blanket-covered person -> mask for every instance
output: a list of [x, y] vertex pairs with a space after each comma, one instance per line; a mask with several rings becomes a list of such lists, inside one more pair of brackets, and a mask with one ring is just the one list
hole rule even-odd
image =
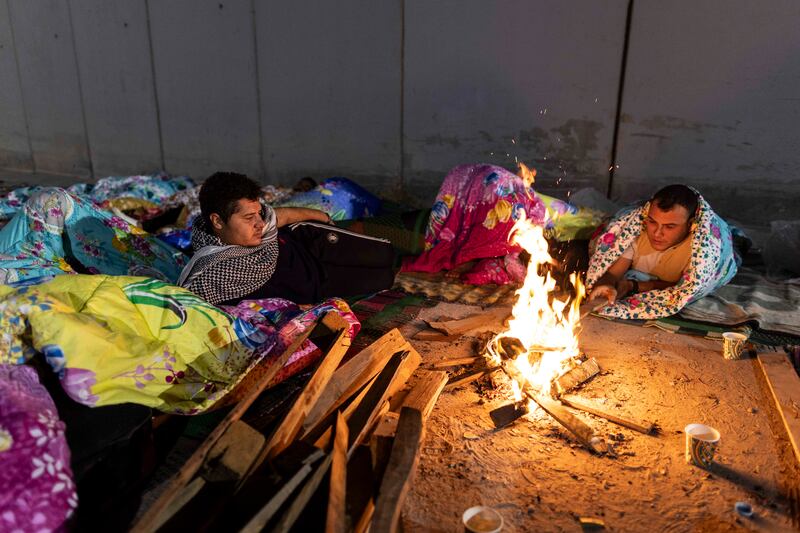
[[335, 296], [343, 297], [377, 292], [391, 287], [394, 280], [394, 253], [389, 241], [365, 236], [335, 227], [326, 213], [315, 209], [296, 207], [271, 207], [261, 200], [260, 185], [244, 175], [230, 172], [218, 172], [208, 178], [202, 185], [199, 196], [202, 214], [192, 227], [192, 244], [195, 254], [181, 273], [178, 283], [211, 303], [232, 305], [241, 300], [280, 297], [302, 304], [311, 303]]
[[651, 319], [673, 315], [689, 303], [710, 293], [728, 282], [736, 273], [738, 260], [734, 252], [730, 228], [711, 208], [698, 192], [684, 185], [675, 184], [660, 189], [646, 204], [622, 209], [606, 226], [599, 229], [590, 245], [591, 257], [586, 279], [591, 298], [606, 298], [610, 304], [598, 311], [602, 316], [630, 319]]

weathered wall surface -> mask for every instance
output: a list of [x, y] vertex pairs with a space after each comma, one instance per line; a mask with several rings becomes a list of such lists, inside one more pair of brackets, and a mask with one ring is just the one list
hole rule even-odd
[[776, 0], [764, 5], [743, 0], [717, 0], [702, 2], [683, 0], [676, 2], [636, 2], [634, 6], [618, 148], [617, 168], [611, 196], [625, 201], [648, 195], [661, 185], [680, 182], [696, 186], [722, 215], [743, 221], [765, 221], [784, 218], [800, 219], [800, 30], [800, 3], [793, 0]]
[[[91, 177], [159, 170], [201, 178], [218, 169], [239, 170], [273, 183], [293, 183], [299, 176], [349, 175], [378, 192], [401, 195], [424, 204], [430, 202], [447, 170], [456, 164], [480, 161], [513, 167], [517, 158], [539, 169], [539, 189], [562, 194], [587, 185], [625, 201], [649, 194], [661, 184], [678, 181], [698, 186], [723, 214], [759, 221], [799, 217], [800, 183], [800, 4], [793, 0], [775, 0], [766, 8], [744, 0], [664, 3], [634, 0], [622, 107], [616, 109], [629, 0], [607, 2], [539, 0], [345, 1], [161, 0], [0, 0], [0, 169]], [[618, 166], [610, 183], [609, 164], [616, 145]], [[621, 122], [616, 140], [613, 127], [619, 110]]]

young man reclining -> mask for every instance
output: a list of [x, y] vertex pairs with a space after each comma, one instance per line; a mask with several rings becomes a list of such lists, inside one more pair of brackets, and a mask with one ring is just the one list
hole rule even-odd
[[219, 171], [203, 182], [199, 195], [201, 214], [192, 227], [192, 244], [195, 254], [181, 273], [178, 284], [194, 292], [210, 303], [231, 305], [245, 299], [280, 297], [302, 304], [313, 303], [332, 296], [344, 297], [377, 292], [391, 287], [394, 280], [394, 252], [389, 241], [365, 236], [337, 228], [331, 224], [329, 216], [322, 211], [304, 208], [273, 208], [261, 201], [260, 185], [241, 174]]
[[616, 215], [593, 244], [594, 248], [587, 273], [587, 284], [590, 289], [590, 298], [606, 298], [610, 304], [600, 310], [600, 314], [622, 318], [648, 319], [674, 315], [687, 304], [709, 293], [728, 282], [737, 271], [737, 260], [733, 251], [731, 233], [726, 223], [713, 212], [707, 202], [694, 190], [684, 185], [670, 185], [660, 190], [643, 206], [624, 210]]

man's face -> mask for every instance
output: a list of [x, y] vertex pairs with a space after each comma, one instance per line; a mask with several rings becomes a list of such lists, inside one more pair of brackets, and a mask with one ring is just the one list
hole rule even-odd
[[213, 213], [210, 217], [215, 234], [227, 245], [256, 246], [260, 244], [265, 223], [261, 216], [261, 204], [258, 200], [240, 199], [237, 203], [236, 209], [227, 222], [223, 222], [219, 214]]
[[677, 204], [667, 211], [660, 209], [656, 204], [651, 204], [648, 215], [645, 220], [645, 227], [648, 238], [653, 248], [658, 251], [663, 251], [681, 242], [689, 234], [690, 228], [690, 214], [686, 208]]

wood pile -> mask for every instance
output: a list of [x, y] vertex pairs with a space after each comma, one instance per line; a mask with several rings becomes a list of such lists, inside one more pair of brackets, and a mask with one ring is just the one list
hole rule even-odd
[[[323, 317], [315, 328], [294, 341], [267, 371], [240, 384], [239, 401], [169, 482], [157, 500], [141, 515], [131, 531], [289, 531], [324, 530], [328, 532], [362, 531], [396, 531], [403, 502], [417, 463], [426, 421], [446, 383], [445, 371], [420, 371], [412, 389], [405, 391], [407, 382], [420, 364], [420, 356], [396, 329], [340, 365], [349, 346], [346, 323], [336, 314], [330, 313]], [[248, 425], [242, 418], [280, 367], [307, 337], [325, 352], [308, 379], [267, 434]]]

